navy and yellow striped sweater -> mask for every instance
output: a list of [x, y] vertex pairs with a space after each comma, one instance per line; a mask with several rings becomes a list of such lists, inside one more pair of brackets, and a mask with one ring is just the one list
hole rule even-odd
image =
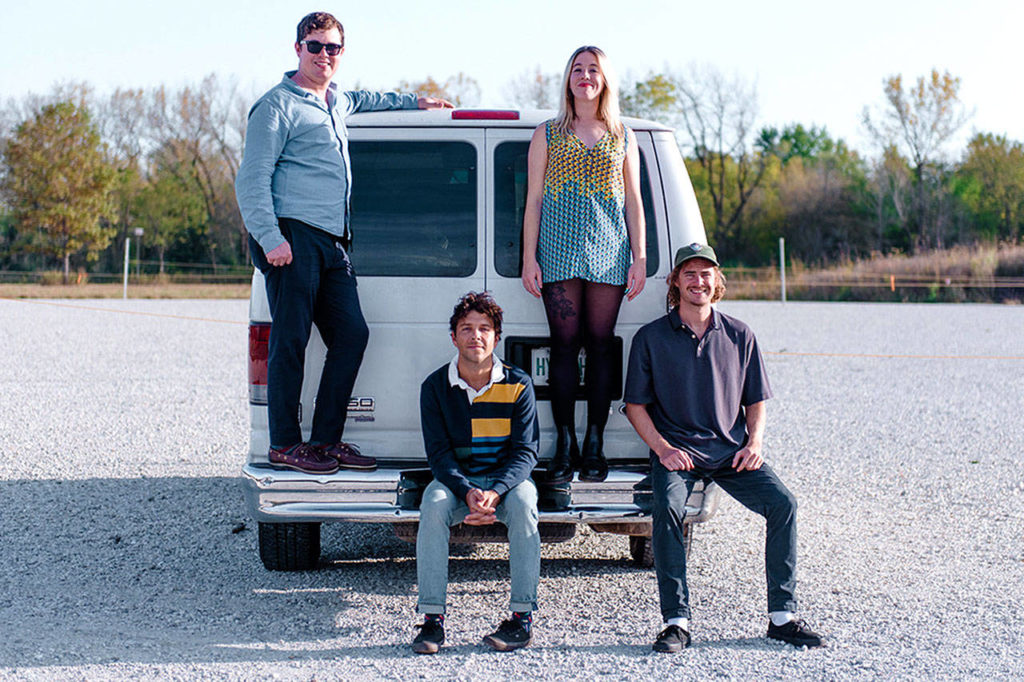
[[495, 481], [490, 488], [501, 496], [526, 479], [537, 463], [539, 432], [533, 386], [528, 375], [516, 367], [503, 363], [504, 376], [470, 404], [465, 390], [451, 385], [448, 378], [448, 363], [434, 372], [422, 383], [420, 400], [422, 429], [427, 458], [434, 477], [462, 499], [474, 486], [467, 481], [467, 476], [484, 476]]

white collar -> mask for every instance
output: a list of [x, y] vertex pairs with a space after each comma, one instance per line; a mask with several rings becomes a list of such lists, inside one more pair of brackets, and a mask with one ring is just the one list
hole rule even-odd
[[504, 380], [504, 369], [501, 361], [496, 354], [492, 354], [492, 367], [489, 382], [478, 391], [474, 389], [459, 376], [458, 365], [459, 355], [457, 351], [448, 367], [448, 377], [450, 385], [456, 388], [460, 388], [466, 391], [471, 404], [476, 398], [488, 391], [494, 383]]

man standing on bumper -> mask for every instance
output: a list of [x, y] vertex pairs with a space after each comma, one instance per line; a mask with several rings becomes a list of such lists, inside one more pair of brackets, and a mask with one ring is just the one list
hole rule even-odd
[[690, 645], [688, 592], [683, 527], [686, 500], [697, 480], [713, 481], [741, 503], [766, 519], [765, 553], [769, 614], [768, 637], [798, 646], [821, 647], [823, 639], [794, 617], [796, 576], [796, 500], [762, 458], [762, 442], [766, 420], [765, 402], [772, 394], [755, 337], [747, 325], [712, 308], [725, 292], [725, 281], [712, 247], [695, 243], [677, 250], [669, 280], [669, 304], [673, 309], [665, 316], [639, 329], [632, 342], [625, 391], [626, 415], [650, 449], [654, 504], [652, 542], [664, 629], [652, 647], [657, 652], [677, 652]]
[[539, 436], [533, 387], [529, 376], [518, 368], [503, 363], [492, 353], [501, 334], [502, 310], [488, 293], [470, 293], [459, 300], [450, 319], [451, 339], [458, 352], [451, 361], [428, 376], [421, 386], [421, 423], [428, 462], [435, 479], [426, 487], [421, 504], [416, 550], [419, 594], [417, 610], [426, 615], [412, 648], [419, 654], [435, 654], [445, 639], [443, 627], [447, 593], [450, 527], [455, 524], [488, 525], [501, 521], [508, 529], [511, 582], [511, 618], [502, 622], [496, 632], [486, 636], [483, 641], [496, 650], [507, 651], [527, 646], [532, 638], [532, 612], [536, 606], [540, 564], [540, 538], [538, 530], [537, 490], [529, 476], [536, 464]]
[[[268, 379], [269, 459], [272, 464], [311, 473], [332, 473], [339, 468], [374, 469], [376, 462], [341, 440], [349, 401], [369, 334], [357, 296], [355, 273], [348, 257], [351, 178], [345, 117], [359, 111], [451, 107], [447, 101], [408, 94], [357, 91], [339, 92], [332, 82], [344, 50], [344, 28], [330, 13], [318, 12], [305, 16], [298, 25], [295, 47], [299, 69], [286, 73], [281, 82], [262, 96], [250, 109], [244, 154], [236, 182], [236, 197], [248, 232], [251, 258], [264, 275], [273, 323], [269, 340]], [[310, 442], [303, 444], [299, 418], [305, 349], [314, 323], [328, 348], [315, 404]]]

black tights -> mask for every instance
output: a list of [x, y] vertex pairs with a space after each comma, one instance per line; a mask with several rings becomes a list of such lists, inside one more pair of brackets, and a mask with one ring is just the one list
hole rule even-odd
[[603, 429], [608, 419], [613, 381], [611, 352], [613, 348], [614, 329], [624, 292], [624, 286], [595, 283], [577, 278], [543, 285], [542, 293], [552, 341], [550, 355], [549, 382], [552, 408], [555, 424], [561, 426], [572, 426], [575, 422], [575, 394], [578, 383], [578, 357], [581, 346], [586, 349], [586, 368], [584, 380], [588, 405], [588, 425], [595, 425]]

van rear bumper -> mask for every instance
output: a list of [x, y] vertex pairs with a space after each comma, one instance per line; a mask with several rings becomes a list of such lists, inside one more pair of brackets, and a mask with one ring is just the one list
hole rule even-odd
[[[332, 475], [312, 475], [295, 471], [248, 464], [242, 468], [242, 480], [247, 505], [252, 516], [259, 522], [352, 522], [397, 523], [419, 520], [419, 510], [400, 507], [398, 500], [402, 470], [382, 468], [372, 472], [342, 470]], [[613, 470], [603, 483], [591, 483], [574, 480], [571, 485], [571, 502], [563, 508], [551, 510], [540, 509], [541, 522], [564, 523], [611, 524], [649, 524], [651, 516], [651, 495], [648, 475], [643, 470]], [[705, 488], [698, 482], [686, 505], [687, 520], [700, 523], [712, 515], [717, 505], [718, 489], [712, 484]]]

